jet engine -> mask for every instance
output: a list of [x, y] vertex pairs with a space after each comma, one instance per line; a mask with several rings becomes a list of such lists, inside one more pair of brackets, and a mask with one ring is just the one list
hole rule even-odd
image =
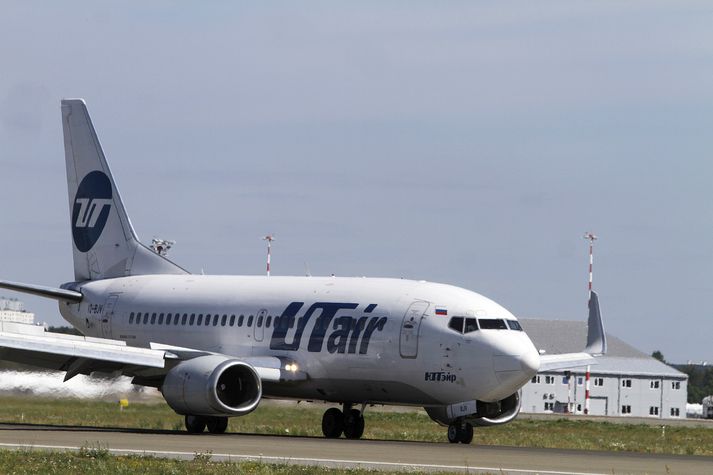
[[470, 421], [473, 425], [480, 426], [490, 426], [504, 424], [513, 420], [519, 413], [521, 406], [521, 400], [520, 393], [516, 392], [504, 399], [493, 403], [481, 403], [479, 406], [482, 410], [483, 417], [476, 418]]
[[[469, 415], [464, 417], [465, 421], [475, 426], [490, 426], [504, 424], [510, 422], [518, 415], [521, 405], [521, 400], [520, 393], [517, 392], [499, 401], [491, 402], [476, 401], [477, 413]], [[438, 423], [446, 426], [457, 420], [452, 416], [448, 406], [442, 406], [440, 407], [426, 407], [425, 409], [431, 419]]]
[[182, 415], [223, 416], [238, 416], [247, 414], [256, 408], [262, 396], [261, 381], [255, 369], [248, 363], [218, 355], [207, 355], [181, 362], [168, 372], [160, 389], [166, 401], [173, 410]]

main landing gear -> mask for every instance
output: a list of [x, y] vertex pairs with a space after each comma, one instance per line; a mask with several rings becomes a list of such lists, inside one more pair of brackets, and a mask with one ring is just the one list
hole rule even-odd
[[363, 435], [365, 423], [362, 410], [352, 409], [352, 403], [345, 403], [342, 410], [335, 408], [331, 408], [325, 411], [322, 420], [322, 427], [323, 433], [326, 438], [339, 438], [343, 433], [346, 439], [359, 439]]
[[471, 444], [473, 437], [473, 426], [467, 422], [455, 421], [448, 426], [448, 432], [447, 432], [449, 443], [456, 443]]
[[228, 423], [228, 417], [209, 417], [203, 416], [185, 415], [185, 425], [188, 432], [194, 434], [198, 434], [203, 433], [207, 426], [209, 433], [218, 434], [225, 433]]

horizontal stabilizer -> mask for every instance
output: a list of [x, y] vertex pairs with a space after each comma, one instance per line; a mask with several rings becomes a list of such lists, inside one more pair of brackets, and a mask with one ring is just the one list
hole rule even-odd
[[77, 302], [81, 301], [83, 297], [81, 293], [74, 291], [63, 289], [30, 284], [26, 284], [1, 280], [0, 281], [0, 288], [6, 289], [19, 292], [26, 293], [42, 297], [63, 301]]

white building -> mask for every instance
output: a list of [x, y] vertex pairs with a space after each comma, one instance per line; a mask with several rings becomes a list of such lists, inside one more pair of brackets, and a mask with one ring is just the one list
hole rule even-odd
[[0, 322], [15, 322], [27, 324], [34, 324], [34, 313], [25, 311], [23, 303], [16, 299], [9, 299], [4, 297], [0, 297]]
[[[686, 418], [687, 375], [634, 348], [621, 340], [607, 333], [608, 350], [607, 355], [597, 358], [598, 364], [590, 366], [590, 392], [589, 415], [624, 416], [664, 418]], [[523, 387], [521, 413], [567, 413], [584, 414], [585, 404], [585, 367], [570, 371], [561, 370], [541, 372]], [[521, 319], [520, 322], [538, 350], [545, 350], [546, 354], [564, 353], [581, 351], [586, 345], [587, 326], [585, 322], [572, 321]]]

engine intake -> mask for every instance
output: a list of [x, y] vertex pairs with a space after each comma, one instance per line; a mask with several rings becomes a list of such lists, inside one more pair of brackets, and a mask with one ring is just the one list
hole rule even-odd
[[262, 395], [261, 381], [255, 369], [249, 364], [239, 360], [217, 355], [208, 355], [181, 362], [167, 373], [161, 388], [163, 396], [171, 408], [179, 414], [186, 415], [219, 416], [235, 416], [244, 415], [254, 410], [259, 403]]
[[[518, 415], [521, 405], [520, 393], [517, 392], [502, 400], [490, 403], [480, 401], [476, 401], [477, 413], [472, 414], [464, 417], [466, 421], [476, 426], [490, 426], [504, 424], [510, 422]], [[447, 426], [457, 419], [449, 414], [447, 405], [437, 407], [428, 407], [424, 408], [430, 417], [439, 424]]]

